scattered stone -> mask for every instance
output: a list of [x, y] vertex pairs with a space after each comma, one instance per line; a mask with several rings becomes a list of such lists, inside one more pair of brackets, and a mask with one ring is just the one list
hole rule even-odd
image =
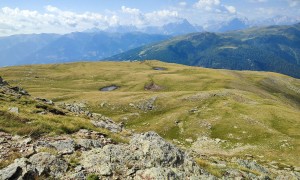
[[78, 103], [68, 104], [62, 103], [64, 104], [60, 104], [60, 108], [61, 107], [71, 112], [78, 114], [84, 114], [88, 116], [91, 114], [89, 111], [86, 111], [86, 105], [82, 103]]
[[188, 111], [191, 113], [197, 113], [199, 110], [196, 108], [194, 108]]
[[193, 139], [189, 138], [190, 139], [185, 139], [185, 141], [189, 143], [193, 143]]
[[11, 113], [19, 114], [19, 108], [17, 107], [12, 107], [7, 110]]
[[221, 139], [217, 138], [215, 140], [216, 143], [220, 143], [221, 141]]
[[46, 103], [44, 104], [54, 105], [53, 101], [51, 100], [46, 99], [37, 97], [36, 100], [42, 102]]
[[129, 103], [130, 108], [131, 107], [135, 107], [136, 106], [132, 103]]
[[147, 100], [141, 101], [140, 104], [139, 102], [137, 106], [140, 110], [145, 111], [150, 111], [155, 109], [155, 105], [154, 105], [157, 99], [157, 97], [153, 97]]

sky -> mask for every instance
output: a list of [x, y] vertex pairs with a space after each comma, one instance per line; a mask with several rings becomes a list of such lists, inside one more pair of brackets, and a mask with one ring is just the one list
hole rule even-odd
[[192, 24], [201, 26], [205, 28], [213, 24], [224, 22], [237, 17], [239, 18], [246, 19], [250, 22], [261, 21], [275, 17], [287, 20], [300, 20], [300, 0], [0, 0], [0, 36], [5, 36], [15, 34], [44, 33], [58, 33], [62, 34], [77, 31], [83, 31], [87, 29], [96, 28], [104, 30], [113, 27], [121, 25], [133, 25], [141, 28], [147, 26], [160, 26], [167, 23], [180, 21], [186, 19]]

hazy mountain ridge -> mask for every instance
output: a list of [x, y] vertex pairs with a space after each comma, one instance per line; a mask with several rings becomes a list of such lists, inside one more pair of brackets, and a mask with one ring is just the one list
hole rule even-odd
[[300, 24], [296, 24], [291, 26], [273, 26], [258, 28], [253, 28], [225, 33], [195, 33], [183, 36], [176, 37], [166, 41], [149, 46], [141, 47], [109, 58], [109, 59], [126, 60], [139, 60], [156, 59], [164, 61], [196, 66], [202, 66], [212, 68], [232, 69], [241, 70], [248, 70], [271, 71], [282, 73], [300, 78]]
[[75, 61], [92, 60], [97, 60], [132, 49], [137, 47], [155, 42], [158, 42], [169, 38], [169, 36], [163, 35], [152, 35], [138, 32], [124, 33], [110, 33], [101, 31], [99, 32], [79, 32], [63, 35], [52, 34], [28, 35], [20, 35], [5, 37], [1, 37], [0, 42], [1, 51], [0, 58], [0, 66], [27, 64], [55, 63], [59, 63]]
[[30, 35], [17, 35], [6, 37], [1, 37], [0, 40], [0, 66], [5, 66], [18, 64], [21, 61], [27, 56], [39, 50], [48, 44], [54, 41], [60, 37], [60, 35], [54, 34], [34, 34]]

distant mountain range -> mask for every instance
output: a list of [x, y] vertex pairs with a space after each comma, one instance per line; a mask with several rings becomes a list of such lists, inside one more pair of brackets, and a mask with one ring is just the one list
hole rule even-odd
[[[194, 26], [185, 20], [175, 23], [170, 23], [160, 27], [147, 27], [143, 29], [139, 29], [133, 26], [120, 26], [113, 28], [106, 32], [95, 29], [90, 29], [84, 32], [77, 32], [64, 35], [52, 34], [17, 35], [6, 37], [0, 37], [0, 66], [5, 66], [29, 64], [61, 63], [79, 61], [116, 60], [137, 60], [154, 59], [188, 65], [215, 68], [242, 70], [248, 70], [271, 71], [277, 72], [300, 78], [300, 24], [281, 26], [257, 27], [249, 28], [251, 23], [246, 19], [232, 19], [231, 21], [221, 24], [216, 24], [215, 30], [226, 33], [198, 32], [204, 30], [199, 27]], [[189, 33], [188, 35], [181, 35]]]
[[[158, 34], [171, 35], [173, 36], [186, 34], [196, 32], [226, 32], [236, 30], [241, 30], [253, 27], [276, 25], [291, 25], [300, 22], [300, 17], [298, 18], [293, 17], [293, 18], [286, 16], [276, 16], [274, 17], [257, 21], [253, 21], [248, 19], [244, 17], [234, 17], [230, 19], [222, 21], [212, 22], [207, 22], [203, 26], [190, 23], [187, 19], [182, 19], [175, 22], [165, 24], [161, 26], [154, 26], [138, 27], [131, 25], [120, 25], [104, 30], [107, 32], [116, 32], [121, 33], [136, 32], [140, 32], [150, 34]], [[101, 30], [94, 28], [86, 31], [90, 32], [96, 32]]]
[[[181, 20], [176, 22], [169, 23], [161, 26], [148, 26], [140, 28], [137, 27], [132, 25], [121, 25], [113, 27], [110, 28], [105, 30], [107, 32], [116, 33], [120, 33], [139, 32], [149, 34], [154, 34], [169, 35], [173, 36], [191, 33], [195, 32], [199, 32], [203, 31], [203, 28], [198, 26], [192, 25], [188, 20], [184, 19]], [[98, 32], [103, 31], [94, 27], [93, 29], [89, 29], [84, 32]]]
[[64, 35], [48, 34], [18, 35], [0, 38], [0, 66], [5, 66], [25, 64], [57, 63], [90, 60], [97, 60], [117, 54], [144, 45], [168, 39], [171, 36], [148, 34], [135, 32], [127, 33], [111, 33], [98, 31], [100, 32], [78, 32]]
[[211, 33], [207, 32], [199, 33], [193, 33], [188, 35], [180, 36], [152, 45], [141, 47], [109, 58], [107, 59], [122, 60], [142, 60], [155, 59], [163, 61], [195, 66], [200, 66], [214, 68], [241, 70], [247, 70], [270, 71], [286, 74], [295, 77], [300, 78], [300, 24], [285, 26], [273, 26], [249, 29], [224, 33]]

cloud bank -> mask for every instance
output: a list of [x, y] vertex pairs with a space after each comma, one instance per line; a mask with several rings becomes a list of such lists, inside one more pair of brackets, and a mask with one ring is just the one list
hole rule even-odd
[[[45, 6], [43, 11], [30, 10], [17, 8], [5, 7], [0, 8], [0, 36], [15, 34], [40, 33], [67, 33], [77, 31], [83, 31], [87, 29], [94, 28], [105, 30], [109, 28], [121, 25], [142, 27], [149, 26], [161, 26], [167, 23], [180, 21], [183, 19], [187, 19], [192, 23], [206, 27], [213, 23], [223, 22], [234, 17], [247, 17], [245, 13], [242, 12], [239, 5], [227, 3], [234, 1], [216, 0], [195, 0], [192, 2], [187, 0], [183, 0], [163, 9], [156, 9], [150, 12], [144, 12], [138, 8], [121, 5], [119, 9], [113, 11], [109, 10], [105, 12], [89, 12], [91, 11], [81, 12], [67, 11], [54, 6], [49, 5]], [[278, 8], [266, 7], [258, 7], [253, 9], [256, 11], [249, 15], [255, 15], [261, 19], [277, 15], [281, 13], [296, 12], [300, 15], [300, 0], [280, 0], [286, 4], [287, 10], [283, 10]], [[245, 0], [245, 2], [253, 5], [270, 3], [270, 0]], [[293, 11], [289, 10], [290, 7]]]

